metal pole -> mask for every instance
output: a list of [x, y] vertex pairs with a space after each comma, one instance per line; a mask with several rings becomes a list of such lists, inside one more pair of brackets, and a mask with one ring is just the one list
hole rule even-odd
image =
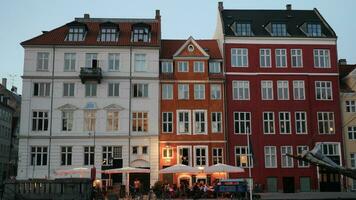
[[249, 199], [252, 200], [252, 183], [253, 185], [252, 180], [251, 165], [251, 161], [250, 157], [252, 157], [251, 153], [250, 140], [250, 132], [248, 127], [247, 130], [247, 139], [248, 153], [248, 157], [247, 155], [248, 161], [248, 165], [249, 181]]

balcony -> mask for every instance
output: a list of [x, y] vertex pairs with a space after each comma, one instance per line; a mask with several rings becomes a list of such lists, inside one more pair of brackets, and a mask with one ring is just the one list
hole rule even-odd
[[100, 85], [102, 77], [102, 72], [101, 68], [97, 67], [90, 68], [84, 67], [82, 68], [81, 68], [79, 77], [81, 78], [81, 82], [84, 84], [87, 81], [97, 81]]

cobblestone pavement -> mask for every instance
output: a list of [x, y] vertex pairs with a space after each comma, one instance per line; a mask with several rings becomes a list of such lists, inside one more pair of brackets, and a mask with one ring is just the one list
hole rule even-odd
[[302, 200], [321, 199], [336, 199], [340, 200], [345, 199], [351, 199], [356, 200], [356, 192], [305, 192], [306, 193], [302, 192], [298, 193], [261, 193], [261, 199], [278, 200], [282, 200], [280, 199], [287, 200]]

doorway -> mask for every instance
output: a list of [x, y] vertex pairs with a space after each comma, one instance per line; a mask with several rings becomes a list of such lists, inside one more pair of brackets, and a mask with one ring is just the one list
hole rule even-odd
[[295, 191], [295, 186], [294, 177], [283, 177], [283, 192], [286, 193], [294, 193]]
[[183, 185], [191, 187], [192, 185], [192, 178], [189, 176], [185, 176], [187, 175], [178, 177], [179, 188], [182, 184]]

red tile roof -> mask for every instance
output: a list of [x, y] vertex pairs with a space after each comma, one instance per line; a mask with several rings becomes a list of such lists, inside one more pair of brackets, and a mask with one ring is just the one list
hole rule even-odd
[[65, 41], [69, 28], [67, 25], [64, 25], [55, 29], [28, 40], [21, 43], [22, 46], [31, 45], [72, 45], [95, 46], [127, 46], [131, 45], [136, 46], [160, 46], [160, 20], [156, 20], [154, 19], [150, 20], [144, 19], [143, 21], [151, 26], [151, 40], [149, 43], [139, 42], [131, 42], [131, 26], [136, 23], [141, 22], [138, 20], [124, 20], [113, 22], [118, 25], [120, 30], [119, 34], [119, 38], [117, 42], [103, 42], [97, 41], [100, 29], [100, 24], [105, 23], [105, 21], [101, 20], [95, 20], [95, 18], [92, 18], [82, 22], [87, 25], [88, 31], [85, 37], [85, 41]]
[[[188, 40], [162, 40], [161, 43], [161, 53], [160, 58], [163, 59], [172, 59], [177, 50]], [[217, 40], [194, 40], [210, 55], [210, 59], [222, 59], [222, 56], [220, 50], [218, 46]]]

